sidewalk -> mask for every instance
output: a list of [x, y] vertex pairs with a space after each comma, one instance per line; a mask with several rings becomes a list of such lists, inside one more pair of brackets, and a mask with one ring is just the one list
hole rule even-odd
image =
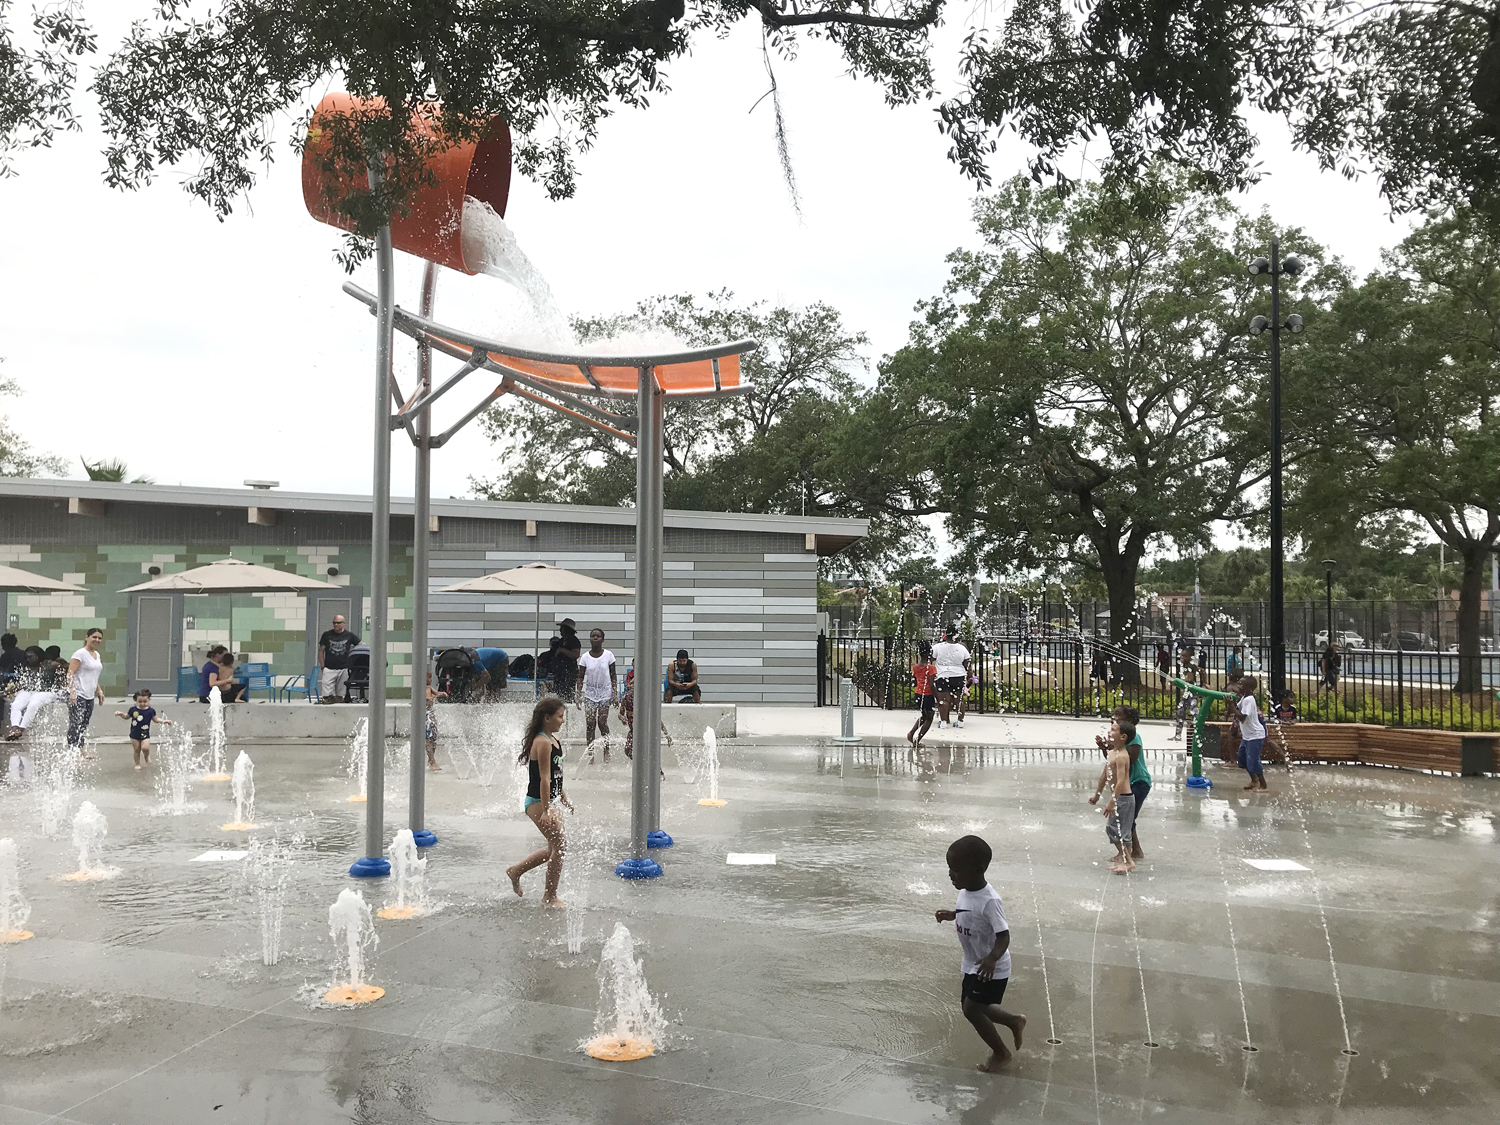
[[[1032, 748], [1093, 748], [1095, 735], [1106, 732], [1109, 720], [1100, 717], [1078, 718], [1054, 716], [970, 714], [962, 729], [937, 729], [936, 722], [924, 740], [924, 746], [955, 745], [1011, 745]], [[739, 738], [832, 738], [840, 733], [840, 709], [836, 707], [742, 703], [738, 705]], [[914, 710], [892, 711], [858, 707], [854, 709], [854, 732], [867, 742], [903, 743], [918, 713]], [[1168, 741], [1173, 724], [1170, 720], [1146, 720], [1141, 724], [1143, 736], [1152, 750], [1182, 746]]]

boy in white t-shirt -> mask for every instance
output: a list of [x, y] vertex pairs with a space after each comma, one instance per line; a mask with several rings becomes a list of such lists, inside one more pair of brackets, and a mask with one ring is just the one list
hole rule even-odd
[[1245, 675], [1238, 684], [1239, 696], [1235, 703], [1240, 730], [1241, 742], [1238, 757], [1240, 767], [1247, 771], [1250, 781], [1245, 790], [1267, 789], [1263, 774], [1262, 754], [1266, 737], [1266, 728], [1260, 715], [1255, 693], [1258, 687], [1258, 682], [1255, 676]]
[[1011, 1029], [1017, 1050], [1021, 1047], [1026, 1016], [1009, 1013], [1000, 1007], [1011, 974], [1010, 935], [1000, 894], [986, 881], [985, 873], [993, 855], [990, 846], [978, 836], [966, 835], [951, 844], [946, 854], [951, 880], [958, 891], [955, 909], [935, 911], [937, 922], [954, 922], [962, 952], [961, 1010], [993, 1053], [978, 1069], [993, 1073], [1010, 1061], [1013, 1053], [1003, 1043], [996, 1023]]

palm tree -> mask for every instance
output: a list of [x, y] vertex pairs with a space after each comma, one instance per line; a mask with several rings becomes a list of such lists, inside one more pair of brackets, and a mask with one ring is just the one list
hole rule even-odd
[[103, 460], [92, 465], [84, 459], [80, 458], [89, 480], [94, 481], [131, 483], [136, 484], [151, 484], [155, 482], [150, 478], [142, 476], [128, 478], [128, 469], [122, 460]]

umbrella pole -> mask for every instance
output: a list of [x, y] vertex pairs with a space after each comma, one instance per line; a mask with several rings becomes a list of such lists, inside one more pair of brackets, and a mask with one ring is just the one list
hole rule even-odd
[[539, 624], [540, 616], [540, 594], [538, 593], [535, 598], [534, 619], [534, 661], [533, 668], [534, 698], [540, 698], [539, 643], [540, 628]]
[[[437, 843], [437, 836], [425, 828], [426, 731], [428, 703], [426, 695], [428, 664], [428, 586], [430, 531], [430, 408], [424, 407], [416, 418], [416, 432], [413, 546], [412, 688], [410, 718], [409, 826], [418, 847], [426, 847]], [[437, 265], [429, 260], [424, 268], [421, 296], [421, 315], [431, 316], [437, 277]], [[423, 342], [418, 349], [418, 384], [414, 397], [421, 399], [431, 388], [431, 350]]]
[[[390, 864], [383, 854], [383, 772], [386, 735], [386, 637], [389, 555], [390, 464], [390, 389], [394, 294], [393, 251], [389, 221], [380, 227], [376, 239], [377, 288], [372, 489], [370, 663], [366, 822], [364, 855], [351, 866], [350, 876], [360, 877], [389, 876]], [[383, 153], [372, 152], [367, 164], [370, 189], [379, 194], [385, 162]]]
[[661, 876], [661, 865], [647, 854], [648, 846], [668, 846], [671, 841], [654, 823], [653, 799], [658, 773], [661, 692], [653, 672], [660, 662], [661, 639], [660, 531], [662, 516], [662, 481], [661, 474], [663, 407], [652, 367], [639, 367], [637, 414], [637, 522], [635, 542], [636, 594], [634, 732], [634, 753], [632, 763], [631, 852], [615, 869], [618, 876], [635, 879]]

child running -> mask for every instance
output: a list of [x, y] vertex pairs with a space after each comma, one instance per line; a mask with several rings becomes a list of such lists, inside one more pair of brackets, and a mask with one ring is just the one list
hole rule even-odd
[[933, 661], [932, 644], [922, 639], [918, 644], [918, 662], [912, 666], [916, 702], [920, 710], [919, 716], [907, 736], [907, 741], [918, 747], [932, 725], [936, 707], [935, 683], [938, 669]]
[[[1126, 724], [1135, 732], [1126, 747], [1130, 763], [1129, 780], [1131, 792], [1134, 798], [1134, 814], [1131, 827], [1131, 857], [1135, 860], [1143, 859], [1144, 855], [1139, 838], [1139, 822], [1142, 807], [1151, 790], [1152, 779], [1144, 760], [1143, 743], [1138, 729], [1139, 713], [1135, 707], [1121, 703], [1113, 710], [1112, 719], [1115, 723]], [[1090, 800], [1091, 804], [1097, 803], [1106, 781], [1108, 770], [1107, 766], [1101, 772], [1095, 795]], [[1109, 743], [1103, 736], [1096, 736], [1096, 744], [1107, 756]]]
[[[522, 897], [521, 876], [536, 867], [547, 864], [542, 905], [559, 908], [565, 904], [557, 897], [565, 848], [565, 841], [561, 814], [553, 805], [559, 803], [570, 812], [574, 810], [563, 788], [562, 747], [557, 735], [564, 722], [565, 706], [562, 699], [548, 694], [537, 702], [526, 731], [518, 762], [528, 762], [529, 782], [524, 811], [547, 841], [547, 845], [506, 869], [516, 895]], [[548, 762], [549, 782], [545, 786], [542, 782], [542, 762]]]
[[952, 883], [958, 891], [955, 910], [938, 909], [934, 914], [938, 923], [954, 922], [962, 952], [961, 1006], [963, 1014], [993, 1053], [978, 1068], [993, 1074], [1010, 1061], [1013, 1053], [1004, 1045], [996, 1024], [1010, 1028], [1017, 1049], [1021, 1049], [1026, 1016], [1010, 1013], [1000, 1007], [1011, 973], [1010, 934], [1000, 894], [987, 882], [986, 872], [993, 855], [990, 846], [978, 836], [966, 835], [949, 846], [946, 856]]
[[160, 722], [166, 725], [174, 725], [170, 719], [158, 718], [156, 710], [150, 705], [152, 692], [143, 688], [134, 694], [134, 705], [126, 712], [115, 711], [115, 717], [126, 718], [130, 723], [129, 737], [133, 753], [134, 769], [139, 770], [149, 764], [151, 728], [152, 722]]

